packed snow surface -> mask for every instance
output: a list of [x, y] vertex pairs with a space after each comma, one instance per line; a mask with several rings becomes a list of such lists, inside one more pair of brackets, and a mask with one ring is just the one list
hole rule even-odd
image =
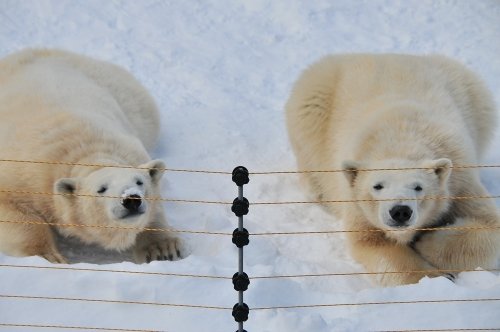
[[[443, 54], [460, 60], [482, 77], [500, 103], [500, 3], [494, 0], [468, 1], [315, 0], [311, 1], [232, 0], [202, 1], [0, 0], [0, 57], [27, 47], [57, 47], [113, 62], [127, 68], [147, 87], [158, 103], [162, 116], [162, 139], [153, 157], [164, 159], [170, 168], [228, 171], [242, 164], [252, 172], [294, 170], [295, 162], [286, 134], [283, 108], [292, 84], [305, 67], [325, 54], [353, 52]], [[66, 267], [52, 265], [40, 258], [14, 258], [0, 255], [0, 323], [91, 327], [179, 332], [200, 331], [234, 331], [237, 327], [229, 309], [157, 305], [153, 303], [230, 308], [238, 300], [230, 279], [159, 275], [154, 272], [231, 277], [237, 270], [237, 249], [226, 235], [183, 234], [192, 252], [188, 258], [177, 262], [154, 262], [146, 266], [121, 261], [127, 255], [118, 255], [62, 241], [61, 246], [77, 270], [26, 268], [11, 266]], [[247, 331], [290, 331], [299, 332], [434, 329], [500, 329], [500, 301], [479, 301], [500, 298], [500, 278], [497, 272], [480, 271], [461, 273], [455, 283], [445, 278], [423, 279], [417, 284], [390, 288], [376, 288], [365, 275], [252, 279], [244, 301], [252, 308], [311, 305], [336, 305], [319, 307], [251, 310], [249, 319], [244, 325]], [[251, 236], [250, 245], [245, 248], [245, 272], [251, 277], [285, 275], [364, 272], [362, 268], [349, 257], [341, 234]], [[336, 230], [342, 227], [319, 205], [252, 205], [244, 226], [252, 233]], [[232, 201], [238, 190], [229, 175], [167, 172], [163, 188], [164, 197], [193, 200]], [[229, 233], [236, 227], [237, 219], [227, 205], [180, 203], [165, 203], [170, 224], [177, 229]], [[253, 175], [244, 189], [249, 202], [309, 200], [296, 174]], [[482, 179], [492, 195], [500, 195], [500, 169], [481, 169]], [[5, 295], [140, 302], [144, 304], [16, 298]], [[498, 133], [484, 164], [500, 164], [500, 137]], [[376, 304], [382, 302], [438, 301], [451, 299], [455, 302]], [[17, 328], [2, 325], [8, 331], [34, 331], [34, 327]], [[146, 272], [154, 274], [93, 271], [87, 269]]]

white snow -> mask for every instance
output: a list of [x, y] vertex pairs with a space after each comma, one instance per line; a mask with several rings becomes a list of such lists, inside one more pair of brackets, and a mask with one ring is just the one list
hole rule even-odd
[[[244, 165], [251, 171], [294, 170], [295, 164], [284, 126], [283, 108], [292, 83], [306, 66], [326, 54], [352, 52], [441, 53], [461, 60], [482, 77], [500, 104], [500, 3], [494, 0], [466, 1], [315, 0], [311, 1], [233, 0], [203, 1], [0, 0], [0, 57], [26, 47], [58, 47], [116, 63], [130, 70], [148, 89], [157, 101], [162, 113], [162, 140], [153, 157], [165, 159], [167, 167], [231, 171], [236, 165]], [[54, 266], [39, 258], [16, 258], [0, 255], [0, 295], [10, 295], [79, 298], [231, 307], [238, 299], [230, 280], [86, 271], [20, 268], [5, 265]], [[251, 311], [249, 320], [244, 324], [247, 331], [339, 331], [500, 328], [500, 302], [496, 301], [344, 306]], [[461, 273], [455, 283], [444, 278], [422, 279], [419, 284], [390, 288], [375, 288], [364, 276], [341, 276], [252, 280], [244, 299], [250, 308], [318, 304], [349, 304], [373, 302], [500, 298], [500, 276], [496, 273], [483, 271]], [[194, 331], [233, 331], [237, 329], [230, 310], [113, 303], [11, 298], [0, 297], [0, 323], [81, 326], [185, 332]], [[343, 236], [337, 234], [323, 235], [251, 236], [250, 246], [245, 247], [245, 270], [250, 277], [272, 275], [362, 272], [362, 268], [346, 254]], [[138, 265], [128, 262], [100, 265], [85, 263], [73, 264], [74, 268], [231, 276], [237, 271], [237, 250], [227, 235], [185, 235], [193, 254], [181, 261]], [[317, 231], [340, 229], [331, 216], [315, 205], [281, 205], [277, 206], [251, 206], [244, 226], [251, 232]], [[232, 201], [238, 191], [229, 176], [170, 172], [165, 175], [163, 196], [171, 198]], [[231, 233], [238, 221], [227, 206], [180, 203], [166, 203], [170, 224], [178, 229]], [[244, 189], [249, 202], [264, 201], [308, 200], [296, 175], [254, 175]], [[75, 261], [106, 262], [121, 259], [112, 253], [98, 252], [66, 244], [66, 251]], [[500, 195], [500, 169], [483, 169], [480, 176], [493, 195]], [[500, 165], [500, 135], [499, 131], [484, 163]], [[23, 328], [3, 327], [9, 331], [34, 331], [32, 327]]]

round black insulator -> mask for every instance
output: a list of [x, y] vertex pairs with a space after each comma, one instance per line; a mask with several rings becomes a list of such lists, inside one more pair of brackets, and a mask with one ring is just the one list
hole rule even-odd
[[232, 279], [234, 288], [237, 291], [245, 291], [247, 290], [250, 283], [250, 281], [248, 275], [244, 272], [241, 273], [241, 274], [237, 272], [233, 275]]
[[249, 183], [249, 174], [248, 170], [244, 167], [242, 166], [238, 166], [233, 170], [232, 175], [232, 181], [236, 183], [238, 185], [236, 186], [241, 186], [245, 184]]
[[249, 232], [244, 228], [240, 231], [237, 227], [233, 232], [232, 242], [239, 248], [241, 248], [249, 244]]
[[248, 320], [249, 311], [249, 307], [244, 303], [240, 305], [240, 304], [236, 303], [233, 307], [232, 315], [234, 318], [236, 322], [243, 322]]
[[234, 199], [233, 204], [231, 210], [235, 215], [239, 217], [248, 214], [249, 210], [249, 202], [244, 196], [242, 199], [236, 198]]

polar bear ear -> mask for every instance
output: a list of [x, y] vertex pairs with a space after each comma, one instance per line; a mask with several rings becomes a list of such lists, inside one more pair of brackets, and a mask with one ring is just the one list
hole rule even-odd
[[344, 174], [349, 182], [350, 185], [353, 186], [355, 181], [358, 174], [358, 170], [361, 168], [359, 163], [352, 161], [344, 161], [342, 164], [342, 170]]
[[440, 182], [440, 184], [446, 183], [450, 175], [452, 166], [452, 162], [450, 159], [444, 158], [439, 158], [441, 159], [432, 160], [425, 166], [431, 168], [433, 171], [437, 176]]
[[58, 180], [57, 180], [54, 185], [54, 192], [57, 194], [66, 195], [70, 195], [74, 194], [77, 188], [77, 186], [78, 182], [76, 178], [62, 178]]
[[165, 167], [166, 167], [164, 162], [160, 160], [153, 160], [149, 162], [140, 166], [142, 168], [147, 168], [150, 176], [153, 182], [153, 183], [157, 183], [160, 179], [165, 171]]

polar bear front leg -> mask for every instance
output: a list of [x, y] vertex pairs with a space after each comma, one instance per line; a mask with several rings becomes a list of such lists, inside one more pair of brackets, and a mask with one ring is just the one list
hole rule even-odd
[[432, 277], [444, 276], [450, 279], [450, 275], [436, 271], [437, 269], [421, 257], [412, 249], [406, 245], [389, 242], [387, 239], [383, 240], [379, 239], [375, 241], [370, 236], [360, 237], [354, 235], [350, 237], [351, 243], [351, 251], [355, 259], [363, 265], [373, 276], [374, 280], [379, 284], [385, 286], [395, 286], [416, 283], [425, 276]]
[[34, 215], [27, 215], [15, 209], [9, 207], [2, 204], [0, 207], [0, 215], [4, 222], [0, 223], [0, 250], [8, 255], [17, 256], [40, 256], [52, 263], [67, 263], [66, 259], [62, 256], [56, 246], [52, 230], [49, 225], [43, 224], [45, 221]]
[[[420, 240], [415, 243], [415, 250], [426, 260], [432, 264], [442, 269], [453, 270], [457, 273], [462, 270], [472, 270], [477, 268], [490, 269], [497, 268], [497, 261], [500, 255], [500, 233], [498, 229], [500, 226], [499, 216], [492, 216], [486, 217], [469, 217], [457, 218], [452, 226], [445, 227], [451, 229], [436, 230], [423, 235]], [[454, 226], [460, 229], [453, 230]]]
[[146, 230], [138, 234], [133, 252], [135, 262], [139, 264], [151, 262], [153, 260], [160, 260], [158, 261], [169, 260], [171, 261], [183, 259], [186, 255], [186, 251], [183, 241], [172, 233], [167, 226], [162, 212], [158, 212], [157, 220], [146, 228], [157, 229], [159, 230]]

